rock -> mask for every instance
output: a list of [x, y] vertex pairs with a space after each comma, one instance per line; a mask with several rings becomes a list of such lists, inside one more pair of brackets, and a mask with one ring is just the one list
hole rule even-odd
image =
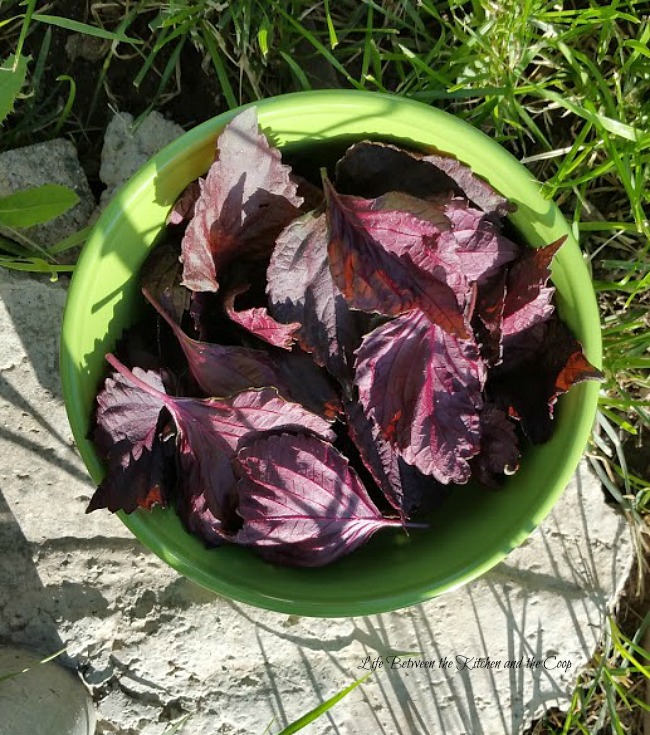
[[[589, 661], [605, 629], [607, 617], [629, 574], [634, 554], [626, 520], [605, 503], [601, 486], [585, 461], [551, 514], [521, 547], [486, 575], [471, 584], [414, 607], [380, 615], [325, 620], [268, 612], [222, 598], [183, 578], [134, 539], [116, 517], [105, 512], [83, 513], [93, 488], [72, 445], [51, 357], [64, 295], [62, 286], [0, 274], [0, 417], [0, 639], [16, 644], [38, 643], [46, 652], [66, 648], [98, 703], [98, 730], [101, 735], [161, 735], [189, 714], [183, 733], [217, 732], [241, 735], [264, 731], [273, 719], [275, 731], [312, 709], [376, 665], [369, 679], [310, 728], [311, 735], [397, 733], [517, 735], [547, 707], [568, 708], [578, 670]], [[419, 652], [392, 658], [397, 651]]]
[[0, 646], [0, 678], [7, 673], [27, 671], [0, 683], [0, 719], [3, 735], [94, 735], [96, 720], [94, 706], [87, 691], [77, 676], [54, 662], [40, 663], [43, 657], [15, 647]]
[[173, 122], [166, 119], [159, 113], [155, 111], [146, 116], [138, 126], [134, 128], [134, 117], [128, 113], [116, 113], [107, 128], [101, 158], [100, 179], [105, 183], [107, 188], [102, 194], [100, 206], [102, 208], [110, 201], [120, 186], [125, 182], [158, 151], [184, 133], [183, 129]]
[[71, 235], [86, 226], [95, 206], [95, 202], [85, 174], [79, 163], [74, 145], [66, 139], [58, 139], [0, 153], [0, 196], [4, 196], [20, 191], [46, 184], [59, 184], [73, 189], [79, 197], [79, 202], [70, 210], [50, 221], [24, 230], [25, 234], [42, 246], [50, 246]]

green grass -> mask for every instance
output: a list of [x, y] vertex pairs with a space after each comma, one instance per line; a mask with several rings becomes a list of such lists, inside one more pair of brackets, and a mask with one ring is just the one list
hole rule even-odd
[[[650, 67], [650, 2], [638, 0], [599, 2], [592, 0], [482, 0], [439, 2], [432, 0], [311, 0], [234, 0], [227, 5], [208, 0], [117, 2], [93, 7], [92, 22], [112, 44], [100, 73], [91, 107], [98, 104], [112, 67], [127, 53], [139, 60], [132, 82], [139, 88], [149, 79], [156, 80], [148, 108], [163, 107], [183, 86], [181, 59], [191, 45], [202, 55], [204, 75], [216, 80], [223, 108], [278, 93], [327, 85], [392, 92], [440, 106], [485, 131], [525, 162], [543, 184], [545, 194], [559, 204], [578, 237], [591, 268], [603, 320], [605, 382], [589, 457], [605, 486], [622, 507], [635, 533], [641, 587], [647, 572], [650, 484], [641, 467], [627, 460], [648, 445], [647, 435], [650, 424]], [[614, 624], [603, 635], [603, 648], [580, 679], [569, 715], [543, 722], [544, 733], [634, 732], [628, 710], [648, 672], [639, 649], [639, 632], [648, 620], [633, 622], [626, 638]], [[13, 130], [31, 129], [36, 137], [74, 130], [71, 122], [85, 119], [74, 103], [74, 78], [59, 82], [69, 102], [52, 113], [48, 105], [34, 105], [35, 91], [47, 57], [47, 36], [44, 50], [29, 66], [20, 115], [12, 117]], [[9, 14], [18, 17], [0, 27], [0, 36], [10, 34], [18, 57], [29, 29], [46, 22], [51, 30], [53, 10], [37, 11], [31, 19], [22, 17], [36, 8], [9, 1]], [[49, 267], [43, 257], [38, 266]]]

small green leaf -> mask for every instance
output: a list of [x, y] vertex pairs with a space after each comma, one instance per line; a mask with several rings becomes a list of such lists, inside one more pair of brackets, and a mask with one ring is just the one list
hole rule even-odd
[[63, 17], [47, 15], [47, 14], [36, 13], [32, 16], [34, 20], [47, 24], [60, 27], [73, 32], [113, 41], [135, 44], [143, 44], [142, 40], [132, 38], [122, 33], [109, 31], [105, 29], [93, 26]]
[[0, 125], [13, 109], [16, 98], [23, 86], [26, 76], [29, 57], [20, 56], [17, 60], [14, 55], [10, 55], [0, 66]]
[[67, 211], [79, 201], [78, 195], [70, 188], [54, 184], [48, 184], [19, 192], [0, 198], [0, 225], [22, 229], [48, 221]]

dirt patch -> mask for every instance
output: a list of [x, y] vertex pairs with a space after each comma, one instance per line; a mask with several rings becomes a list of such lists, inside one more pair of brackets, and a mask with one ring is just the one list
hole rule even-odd
[[[136, 13], [126, 32], [131, 37], [143, 40], [137, 47], [122, 43], [115, 46], [112, 42], [72, 32], [66, 29], [33, 22], [23, 52], [32, 57], [26, 99], [19, 101], [15, 115], [9, 118], [3, 147], [11, 148], [51, 138], [68, 98], [70, 82], [61, 77], [72, 77], [76, 90], [72, 109], [58, 132], [74, 142], [94, 193], [98, 194], [102, 186], [99, 180], [99, 161], [105, 128], [114, 110], [127, 111], [137, 117], [152, 106], [187, 129], [227, 109], [217, 79], [202, 70], [202, 58], [186, 37], [167, 83], [161, 79], [178, 45], [173, 41], [159, 52], [149, 70], [142, 74], [143, 66], [151, 55], [154, 37], [149, 25], [156, 17], [157, 11]], [[94, 7], [93, 13], [87, 0], [54, 0], [47, 10], [49, 14], [98, 26], [114, 31], [124, 20], [125, 8], [119, 4]], [[0, 58], [12, 53], [20, 28], [20, 20], [6, 27], [0, 39]], [[0, 21], [13, 17], [22, 11], [17, 2], [9, 2], [0, 11]]]

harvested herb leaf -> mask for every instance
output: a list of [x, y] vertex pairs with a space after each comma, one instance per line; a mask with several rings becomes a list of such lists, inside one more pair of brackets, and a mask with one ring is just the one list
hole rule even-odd
[[241, 449], [237, 455], [236, 466], [239, 476], [239, 513], [243, 520], [243, 526], [236, 536], [236, 543], [255, 546], [264, 558], [275, 562], [298, 566], [322, 566], [357, 548], [379, 529], [399, 525], [399, 521], [385, 519], [372, 502], [357, 475], [342, 455], [330, 444], [314, 437], [281, 434], [261, 439]]

